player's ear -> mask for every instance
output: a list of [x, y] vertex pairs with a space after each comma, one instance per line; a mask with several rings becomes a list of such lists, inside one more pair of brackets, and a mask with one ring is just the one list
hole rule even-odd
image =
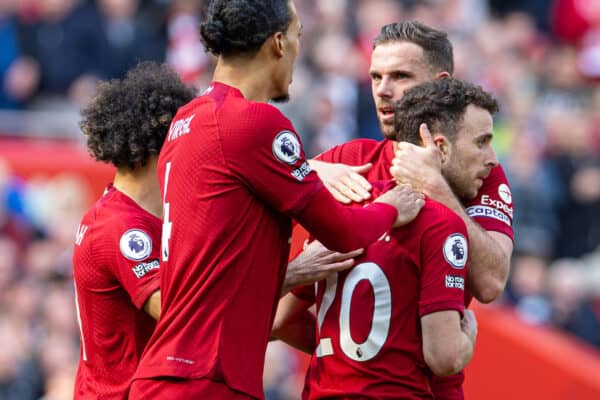
[[285, 39], [285, 35], [281, 32], [277, 32], [271, 37], [273, 38], [272, 43], [272, 48], [275, 55], [279, 58], [283, 57], [284, 53], [285, 45], [284, 41]]
[[446, 136], [438, 133], [437, 134], [433, 134], [433, 139], [434, 143], [438, 149], [442, 157], [442, 162], [443, 164], [448, 157], [450, 152], [450, 146], [451, 146]]

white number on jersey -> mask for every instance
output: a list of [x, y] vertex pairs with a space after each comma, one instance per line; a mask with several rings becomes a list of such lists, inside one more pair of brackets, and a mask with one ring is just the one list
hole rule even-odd
[[161, 247], [162, 261], [164, 262], [168, 261], [168, 245], [172, 230], [172, 224], [170, 220], [170, 204], [166, 201], [166, 197], [168, 185], [169, 176], [171, 167], [171, 161], [166, 164], [164, 185], [163, 202], [163, 223], [162, 228]]
[[[352, 360], [363, 362], [374, 358], [382, 348], [388, 336], [391, 317], [391, 291], [389, 282], [382, 269], [376, 263], [368, 262], [355, 266], [347, 276], [341, 291], [341, 303], [339, 319], [340, 346], [344, 354]], [[352, 338], [350, 328], [350, 310], [352, 302], [352, 296], [358, 283], [364, 280], [368, 281], [374, 293], [374, 304], [373, 317], [369, 334], [365, 341], [357, 344]], [[338, 273], [326, 278], [326, 287], [317, 317], [318, 328], [320, 333], [325, 316], [333, 303], [336, 295]], [[334, 354], [331, 338], [321, 337], [316, 352], [318, 358]]]

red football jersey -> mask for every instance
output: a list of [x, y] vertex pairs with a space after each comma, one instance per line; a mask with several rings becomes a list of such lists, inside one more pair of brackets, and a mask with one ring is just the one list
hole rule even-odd
[[[514, 240], [514, 235], [512, 226], [513, 214], [512, 196], [509, 184], [502, 166], [498, 166], [492, 169], [490, 175], [484, 180], [476, 198], [463, 202], [468, 215], [484, 229], [490, 231], [496, 231], [505, 234]], [[379, 141], [368, 139], [357, 139], [335, 147], [319, 155], [317, 159], [328, 162], [341, 163], [352, 165], [360, 165], [371, 162], [373, 166], [365, 176], [367, 180], [372, 181], [391, 179], [390, 169], [394, 156], [393, 141], [386, 139]], [[461, 373], [448, 377], [433, 377], [432, 384], [435, 392], [440, 400], [460, 400], [464, 398], [461, 387], [465, 375]], [[465, 295], [465, 304], [469, 305], [473, 295], [467, 291]], [[304, 241], [306, 236], [299, 232], [292, 240]]]
[[[492, 169], [490, 174], [485, 180], [475, 199], [462, 202], [469, 216], [475, 220], [484, 230], [501, 232], [513, 239], [514, 237], [512, 226], [513, 212], [511, 189], [501, 164]], [[394, 156], [393, 141], [388, 139], [377, 141], [370, 139], [356, 139], [333, 148], [317, 156], [318, 160], [334, 163], [342, 163], [350, 165], [360, 165], [373, 162], [373, 166], [364, 177], [371, 182], [391, 179], [390, 169]]]
[[[171, 126], [159, 158], [158, 173], [164, 204], [161, 262], [163, 267], [161, 277], [162, 315], [141, 361], [136, 378], [178, 377], [183, 379], [206, 378], [226, 384], [237, 391], [259, 398], [263, 398], [262, 377], [266, 347], [286, 268], [291, 230], [291, 216], [310, 218], [304, 210], [323, 204], [346, 211], [327, 193], [317, 175], [311, 171], [291, 122], [277, 108], [265, 103], [247, 101], [238, 89], [214, 82], [204, 94], [179, 110]], [[372, 235], [372, 242], [393, 223], [396, 211], [384, 204], [386, 227]], [[339, 222], [331, 221], [322, 225], [335, 229]]]
[[[446, 310], [464, 311], [464, 290], [468, 252], [466, 225], [458, 216], [440, 203], [427, 199], [426, 204], [416, 219], [405, 227], [386, 233], [375, 243], [369, 246], [353, 268], [331, 276], [317, 285], [317, 332], [318, 346], [312, 358], [305, 385], [304, 399], [338, 398], [405, 399], [433, 398], [429, 385], [431, 375], [424, 361], [419, 319], [426, 314]], [[293, 290], [297, 296], [310, 301], [310, 294], [302, 290]]]
[[128, 388], [144, 348], [155, 326], [155, 321], [141, 309], [151, 294], [159, 289], [159, 261], [161, 220], [143, 209], [129, 197], [110, 186], [106, 192], [84, 216], [78, 228], [74, 246], [73, 263], [77, 310], [81, 333], [80, 357], [74, 392], [74, 399], [127, 399]]

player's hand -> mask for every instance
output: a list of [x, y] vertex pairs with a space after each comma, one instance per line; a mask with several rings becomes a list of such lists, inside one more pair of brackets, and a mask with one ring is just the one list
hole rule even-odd
[[414, 190], [410, 185], [400, 184], [377, 198], [374, 202], [382, 202], [394, 206], [398, 212], [397, 218], [393, 226], [395, 228], [406, 224], [412, 221], [418, 214], [425, 203], [423, 194]]
[[368, 172], [373, 165], [369, 163], [359, 166], [350, 166], [343, 164], [321, 162], [323, 161], [309, 160], [311, 168], [315, 170], [326, 187], [336, 200], [344, 204], [348, 204], [352, 202], [361, 202], [370, 198], [371, 185], [361, 174]]
[[478, 331], [478, 325], [475, 316], [474, 312], [468, 309], [465, 309], [463, 317], [461, 321], [461, 329], [465, 334], [471, 340], [474, 345]]
[[284, 285], [283, 294], [295, 287], [310, 284], [325, 278], [332, 273], [347, 269], [354, 265], [354, 259], [363, 253], [363, 249], [358, 249], [348, 253], [340, 253], [329, 250], [319, 242], [315, 240], [306, 246], [303, 252], [288, 264]]
[[420, 135], [423, 143], [423, 147], [406, 142], [399, 142], [395, 154], [390, 171], [396, 182], [409, 184], [416, 190], [420, 191], [431, 197], [435, 197], [432, 192], [440, 186], [441, 182], [446, 182], [441, 174], [441, 154], [435, 144], [427, 125], [423, 123], [420, 126]]

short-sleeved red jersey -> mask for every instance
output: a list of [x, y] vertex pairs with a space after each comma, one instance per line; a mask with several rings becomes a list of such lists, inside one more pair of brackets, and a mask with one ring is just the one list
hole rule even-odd
[[[490, 231], [495, 231], [505, 234], [514, 240], [514, 235], [512, 226], [513, 214], [512, 196], [510, 187], [502, 166], [498, 166], [492, 169], [489, 176], [484, 180], [476, 198], [463, 202], [467, 213], [474, 220], [484, 229]], [[317, 159], [328, 162], [341, 163], [352, 165], [360, 165], [371, 162], [373, 166], [365, 176], [367, 180], [372, 181], [391, 179], [390, 169], [394, 156], [393, 141], [388, 139], [377, 141], [370, 139], [357, 139], [335, 147], [319, 155]], [[460, 400], [464, 398], [461, 387], [465, 375], [461, 373], [447, 377], [433, 377], [434, 392], [439, 395], [440, 400]], [[293, 240], [304, 241], [307, 235], [298, 228], [294, 235]], [[467, 290], [465, 294], [465, 303], [469, 304], [473, 297]], [[292, 247], [298, 247], [297, 243], [292, 243]]]
[[[312, 357], [305, 384], [304, 399], [338, 398], [393, 399], [433, 399], [429, 383], [431, 375], [423, 358], [420, 318], [426, 314], [446, 310], [455, 310], [462, 314], [468, 250], [466, 226], [456, 214], [440, 203], [427, 199], [424, 207], [414, 221], [402, 228], [393, 230], [384, 235], [375, 243], [369, 246], [353, 268], [336, 274], [318, 283], [316, 296], [317, 310], [317, 333], [318, 347]], [[310, 300], [299, 291], [293, 292], [305, 300]]]
[[[343, 210], [324, 189], [322, 183], [306, 162], [300, 141], [290, 121], [274, 107], [265, 103], [248, 101], [237, 88], [214, 82], [204, 94], [179, 110], [173, 121], [159, 158], [158, 173], [164, 204], [161, 261], [161, 296], [163, 308], [160, 320], [140, 363], [136, 378], [178, 377], [184, 379], [205, 378], [224, 383], [237, 391], [259, 398], [263, 398], [262, 379], [265, 352], [276, 307], [285, 274], [291, 231], [291, 216], [304, 216], [312, 201], [326, 194], [325, 203]], [[385, 218], [390, 227], [396, 214], [393, 209]], [[372, 241], [383, 232], [385, 228], [373, 235]]]
[[143, 350], [155, 326], [154, 320], [141, 309], [151, 294], [159, 289], [159, 261], [161, 220], [143, 209], [129, 197], [110, 186], [105, 193], [83, 217], [77, 231], [74, 248], [73, 264], [78, 316], [81, 332], [80, 357], [74, 392], [74, 399], [126, 399], [129, 385], [137, 366]]

